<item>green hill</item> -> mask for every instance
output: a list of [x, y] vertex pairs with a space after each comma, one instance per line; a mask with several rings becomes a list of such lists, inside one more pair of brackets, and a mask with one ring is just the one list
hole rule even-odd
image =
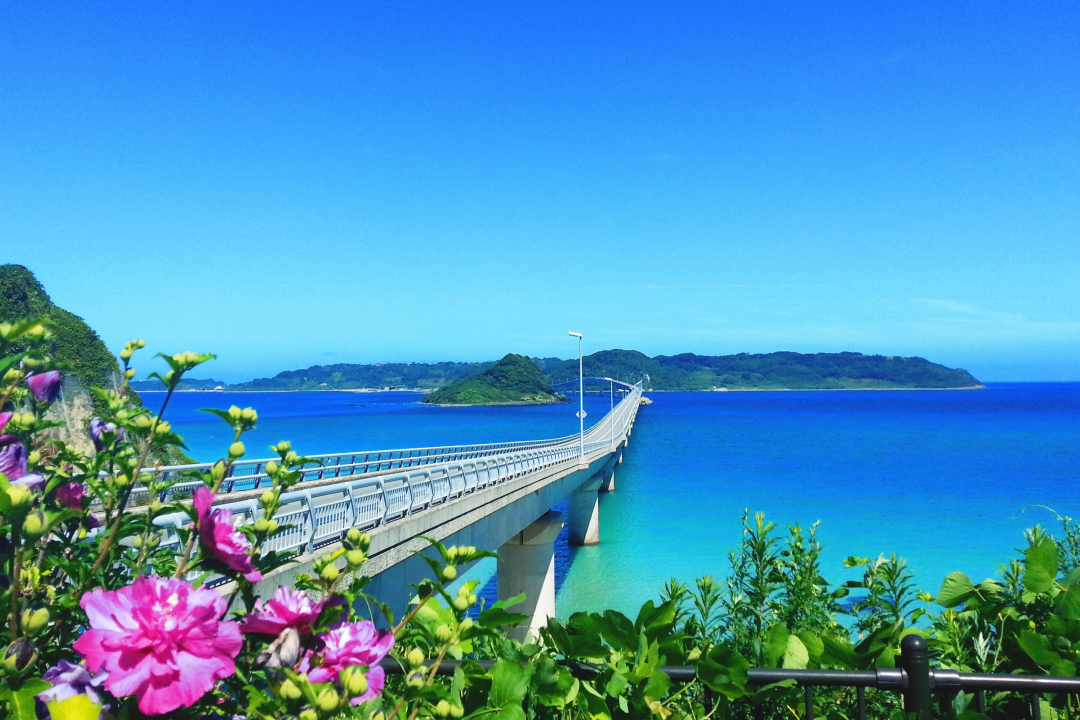
[[566, 401], [563, 397], [556, 394], [538, 365], [528, 357], [511, 353], [478, 374], [426, 395], [422, 402], [430, 404], [453, 405], [530, 404], [548, 404]]
[[[116, 359], [97, 335], [81, 318], [53, 304], [48, 294], [30, 271], [21, 265], [0, 265], [0, 323], [29, 318], [48, 318], [51, 322], [49, 329], [53, 335], [51, 351], [55, 358], [69, 365], [73, 376], [85, 387], [107, 387], [118, 381], [120, 369]], [[96, 408], [99, 402], [95, 399], [94, 403]]]
[[[807, 354], [788, 352], [715, 356], [703, 356], [690, 353], [650, 358], [637, 351], [609, 350], [588, 355], [583, 362], [585, 376], [611, 377], [629, 382], [644, 380], [646, 388], [661, 391], [692, 391], [718, 389], [832, 389], [967, 388], [980, 386], [980, 382], [965, 370], [949, 368], [918, 357], [868, 355], [852, 352]], [[577, 361], [569, 360], [550, 369], [549, 377], [553, 384], [576, 379], [578, 374]]]

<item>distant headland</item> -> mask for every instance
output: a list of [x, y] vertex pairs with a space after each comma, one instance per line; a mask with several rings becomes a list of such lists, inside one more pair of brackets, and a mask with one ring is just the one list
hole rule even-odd
[[[816, 390], [976, 389], [983, 385], [966, 370], [949, 368], [920, 357], [869, 355], [855, 352], [811, 353], [782, 352], [712, 356], [689, 353], [649, 357], [635, 350], [603, 350], [583, 358], [585, 376], [608, 377], [628, 382], [643, 381], [647, 391]], [[407, 390], [429, 393], [458, 386], [454, 391], [457, 398], [478, 398], [478, 385], [490, 385], [493, 378], [485, 373], [511, 358], [516, 371], [523, 372], [526, 359], [544, 384], [530, 385], [517, 399], [495, 398], [493, 385], [485, 389], [483, 403], [518, 403], [555, 402], [540, 396], [555, 394], [550, 385], [578, 378], [578, 359], [534, 358], [511, 354], [496, 362], [456, 363], [336, 364], [282, 372], [273, 377], [232, 384], [211, 380], [184, 380], [179, 391], [374, 391]], [[140, 392], [162, 389], [158, 381], [134, 381], [131, 385]], [[442, 404], [450, 395], [444, 394], [427, 401]]]

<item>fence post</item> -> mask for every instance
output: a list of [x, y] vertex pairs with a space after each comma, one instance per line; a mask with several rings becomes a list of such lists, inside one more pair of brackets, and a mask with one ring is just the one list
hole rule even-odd
[[915, 713], [917, 720], [931, 720], [932, 714], [929, 655], [926, 640], [917, 634], [912, 633], [904, 637], [900, 645], [901, 651], [896, 664], [906, 672], [907, 680], [903, 694], [904, 698], [904, 712]]

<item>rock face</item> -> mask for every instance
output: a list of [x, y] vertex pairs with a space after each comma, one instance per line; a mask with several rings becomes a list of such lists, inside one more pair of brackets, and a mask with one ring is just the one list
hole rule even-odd
[[538, 366], [528, 357], [510, 353], [481, 373], [424, 396], [423, 402], [428, 404], [453, 405], [547, 404], [565, 402], [566, 398], [556, 393]]

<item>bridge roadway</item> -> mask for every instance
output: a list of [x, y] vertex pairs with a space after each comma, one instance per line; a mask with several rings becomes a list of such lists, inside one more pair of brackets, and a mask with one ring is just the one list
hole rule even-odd
[[[281, 526], [292, 526], [265, 542], [265, 549], [295, 553], [295, 562], [263, 577], [256, 590], [266, 598], [280, 585], [291, 585], [296, 572], [310, 573], [314, 557], [339, 548], [343, 533], [351, 527], [363, 528], [372, 538], [369, 559], [360, 572], [373, 578], [368, 592], [390, 604], [397, 615], [406, 608], [413, 591], [408, 585], [430, 575], [430, 569], [413, 553], [429, 545], [418, 536], [426, 535], [452, 545], [469, 545], [498, 552], [498, 599], [526, 593], [526, 601], [515, 609], [532, 618], [516, 631], [520, 638], [554, 614], [554, 542], [565, 521], [552, 507], [567, 497], [570, 543], [584, 545], [599, 543], [598, 492], [614, 490], [615, 465], [621, 463], [640, 406], [641, 384], [628, 387], [611, 411], [585, 432], [583, 448], [578, 434], [548, 440], [349, 453], [311, 457], [322, 464], [306, 467], [302, 482], [284, 495], [277, 519]], [[263, 514], [258, 498], [270, 482], [264, 470], [269, 459], [238, 462], [224, 482], [215, 507], [232, 509], [236, 523], [252, 522]], [[164, 529], [162, 545], [180, 545], [175, 529], [188, 523], [187, 516], [179, 513], [156, 520]], [[171, 486], [161, 500], [189, 498], [198, 482], [182, 480]], [[194, 469], [208, 469], [209, 465], [187, 465], [160, 469], [170, 480]], [[219, 584], [224, 593], [232, 588]]]

